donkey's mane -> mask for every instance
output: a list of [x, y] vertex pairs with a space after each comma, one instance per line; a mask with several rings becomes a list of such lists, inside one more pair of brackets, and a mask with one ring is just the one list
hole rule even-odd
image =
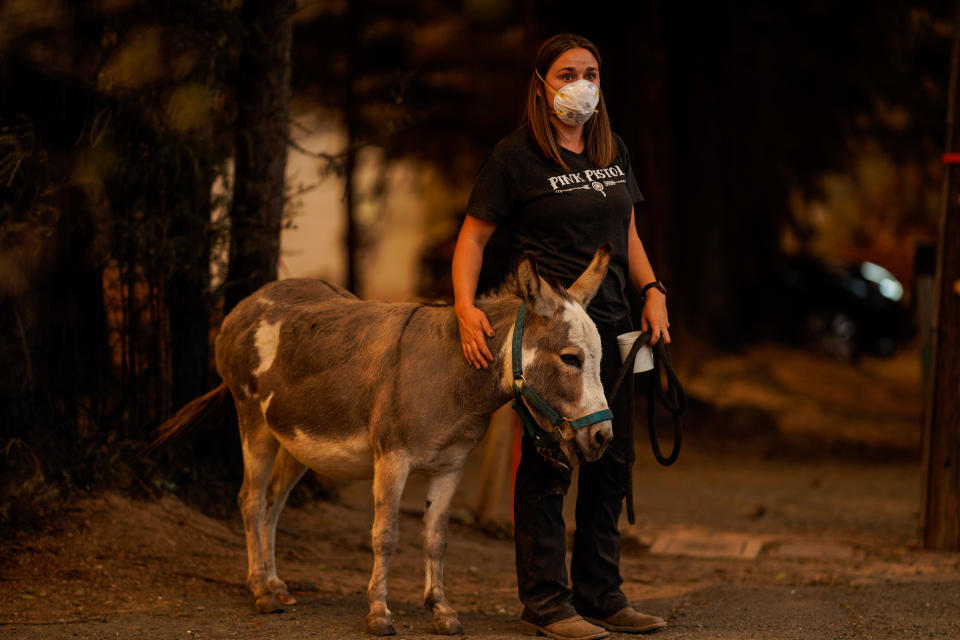
[[[516, 271], [509, 273], [501, 284], [496, 288], [489, 291], [478, 297], [476, 302], [477, 306], [491, 306], [509, 299], [519, 298], [523, 299], [524, 296]], [[551, 279], [541, 275], [540, 278], [558, 294], [562, 299], [567, 300], [572, 299], [565, 287]]]
[[522, 293], [515, 273], [510, 273], [502, 283], [497, 287], [490, 290], [478, 297], [476, 301], [477, 305], [489, 305], [497, 303], [506, 298], [522, 298]]

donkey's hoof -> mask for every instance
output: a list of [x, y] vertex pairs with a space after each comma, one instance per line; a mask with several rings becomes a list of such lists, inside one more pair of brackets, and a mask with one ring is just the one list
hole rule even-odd
[[433, 618], [432, 622], [435, 633], [443, 635], [462, 635], [464, 632], [463, 627], [459, 620], [456, 616], [437, 616]]
[[268, 588], [271, 593], [275, 595], [280, 604], [289, 606], [297, 603], [297, 601], [289, 592], [287, 584], [281, 580], [276, 579], [268, 582]]
[[368, 634], [379, 636], [394, 635], [396, 632], [389, 616], [380, 616], [368, 615], [366, 621], [366, 630]]
[[259, 613], [272, 613], [284, 611], [281, 602], [274, 593], [266, 593], [256, 598], [255, 606]]
[[271, 589], [271, 593], [279, 603], [279, 604], [288, 606], [296, 604], [297, 600], [289, 592], [284, 585], [283, 587]]

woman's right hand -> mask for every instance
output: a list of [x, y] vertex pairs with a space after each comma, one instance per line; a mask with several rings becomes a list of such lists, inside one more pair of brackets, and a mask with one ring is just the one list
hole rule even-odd
[[461, 339], [462, 351], [469, 364], [477, 369], [487, 368], [489, 363], [494, 359], [486, 343], [486, 337], [494, 337], [494, 332], [485, 313], [472, 304], [454, 307], [458, 321]]
[[493, 360], [493, 356], [486, 344], [486, 338], [494, 336], [494, 332], [485, 314], [475, 306], [474, 301], [484, 248], [495, 228], [495, 224], [467, 214], [460, 231], [452, 260], [452, 281], [454, 292], [454, 308], [458, 321], [463, 353], [469, 364], [478, 369], [487, 368], [488, 362]]

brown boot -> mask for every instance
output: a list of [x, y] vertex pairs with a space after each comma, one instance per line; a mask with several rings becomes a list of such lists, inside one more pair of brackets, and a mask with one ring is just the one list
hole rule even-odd
[[646, 633], [661, 629], [667, 626], [667, 622], [662, 618], [641, 613], [629, 606], [606, 618], [600, 619], [585, 617], [585, 620], [611, 631], [626, 633]]
[[577, 615], [546, 625], [539, 625], [521, 619], [521, 630], [526, 635], [542, 635], [559, 640], [597, 640], [608, 637], [609, 633], [601, 627], [586, 621], [581, 616]]

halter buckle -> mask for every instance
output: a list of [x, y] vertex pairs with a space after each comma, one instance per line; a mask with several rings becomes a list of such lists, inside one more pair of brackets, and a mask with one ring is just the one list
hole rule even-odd
[[[576, 433], [572, 425], [573, 420], [564, 416], [561, 421], [557, 426], [556, 431], [564, 441], [572, 439], [575, 437]], [[568, 432], [564, 432], [563, 426], [568, 425]]]

